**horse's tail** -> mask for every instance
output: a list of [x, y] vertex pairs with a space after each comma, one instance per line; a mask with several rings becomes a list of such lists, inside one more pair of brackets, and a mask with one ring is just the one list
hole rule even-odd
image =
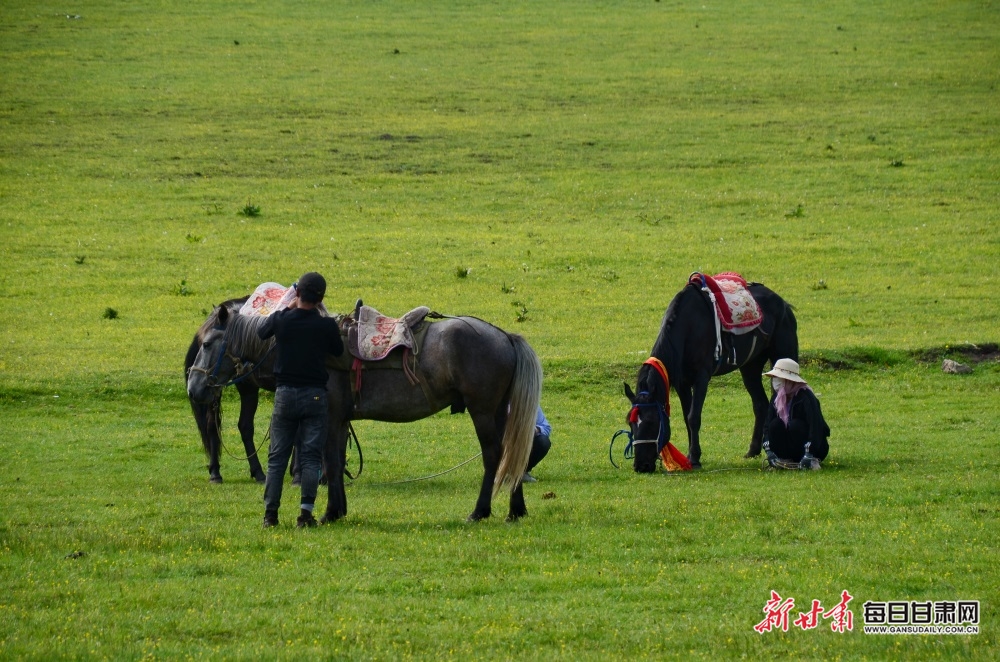
[[534, 429], [540, 400], [542, 384], [542, 366], [535, 352], [521, 335], [508, 334], [515, 351], [516, 360], [515, 371], [511, 385], [509, 411], [503, 434], [501, 457], [494, 484], [493, 492], [494, 496], [502, 489], [515, 490], [520, 483], [527, 465], [534, 437]]

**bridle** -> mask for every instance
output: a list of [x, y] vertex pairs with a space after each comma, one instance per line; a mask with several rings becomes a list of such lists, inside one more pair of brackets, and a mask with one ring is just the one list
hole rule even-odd
[[[630, 425], [629, 429], [621, 429], [613, 435], [609, 449], [609, 459], [615, 468], [619, 468], [613, 458], [613, 446], [618, 436], [627, 435], [628, 442], [623, 452], [624, 460], [630, 460], [634, 458], [635, 446], [646, 444], [657, 444], [657, 455], [667, 443], [666, 432], [669, 416], [664, 405], [656, 402], [634, 402], [627, 417], [627, 421]], [[657, 439], [635, 439], [631, 428], [632, 424], [638, 424], [640, 409], [656, 407], [659, 418], [659, 427]], [[644, 391], [637, 394], [636, 401], [644, 396], [648, 398], [650, 393]]]
[[[256, 363], [243, 360], [230, 352], [228, 342], [224, 334], [222, 350], [211, 371], [199, 366], [191, 366], [188, 372], [199, 372], [205, 375], [208, 388], [219, 389], [239, 383], [250, 377], [267, 359], [275, 348], [274, 343], [268, 350]], [[235, 375], [227, 381], [221, 383], [217, 381], [224, 359], [228, 359], [232, 364]], [[216, 326], [215, 330], [221, 331], [225, 334], [225, 329]]]
[[[645, 361], [643, 365], [649, 365], [661, 378], [664, 383], [666, 395], [663, 402], [640, 402], [641, 399], [651, 400], [650, 392], [642, 391], [638, 393], [627, 417], [628, 429], [619, 430], [613, 435], [609, 449], [609, 458], [613, 466], [618, 467], [613, 458], [613, 446], [618, 436], [627, 434], [628, 442], [623, 453], [625, 460], [634, 459], [635, 446], [643, 444], [655, 444], [658, 456], [668, 442], [667, 433], [669, 422], [669, 396], [670, 386], [669, 375], [663, 363], [655, 357], [651, 357]], [[640, 408], [656, 407], [659, 418], [659, 427], [656, 439], [635, 439], [631, 429], [632, 425], [638, 423]]]
[[[656, 443], [658, 455], [667, 441], [666, 432], [669, 421], [669, 416], [664, 405], [657, 402], [635, 402], [629, 413], [628, 419], [629, 423], [634, 423], [638, 424], [639, 419], [640, 408], [656, 408], [659, 420], [659, 427], [656, 439], [637, 439], [631, 438], [631, 445], [647, 444]], [[648, 392], [640, 392], [637, 397], [637, 400], [644, 396], [649, 397]]]

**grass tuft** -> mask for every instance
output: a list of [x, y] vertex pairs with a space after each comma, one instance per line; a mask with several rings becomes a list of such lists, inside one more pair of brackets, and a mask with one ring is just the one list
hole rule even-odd
[[249, 218], [255, 218], [261, 216], [261, 207], [249, 201], [238, 211], [239, 215]]

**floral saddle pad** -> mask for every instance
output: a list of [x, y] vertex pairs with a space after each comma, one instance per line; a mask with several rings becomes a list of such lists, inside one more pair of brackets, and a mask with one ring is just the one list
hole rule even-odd
[[747, 288], [747, 282], [737, 273], [727, 272], [709, 276], [696, 272], [690, 276], [689, 282], [711, 293], [714, 300], [718, 318], [724, 330], [738, 335], [750, 332], [760, 326], [763, 321], [763, 314], [758, 303]]
[[353, 314], [341, 320], [342, 329], [346, 330], [348, 351], [355, 357], [364, 361], [379, 361], [387, 357], [392, 350], [398, 347], [408, 347], [415, 356], [419, 352], [415, 330], [430, 312], [429, 308], [425, 306], [417, 307], [399, 318], [393, 318], [383, 315], [373, 308], [365, 305], [359, 300]]
[[[257, 287], [240, 309], [239, 314], [250, 316], [267, 316], [274, 312], [287, 308], [296, 295], [296, 286], [286, 287], [276, 282], [266, 282]], [[317, 307], [323, 316], [328, 316], [326, 309], [321, 302]]]

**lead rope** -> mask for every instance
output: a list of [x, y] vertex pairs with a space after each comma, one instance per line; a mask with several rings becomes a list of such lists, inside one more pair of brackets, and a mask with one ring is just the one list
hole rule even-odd
[[449, 473], [467, 464], [480, 457], [483, 454], [480, 452], [466, 460], [455, 466], [442, 472], [420, 477], [388, 482], [372, 483], [372, 486], [379, 486], [396, 485], [420, 481], [427, 480]]

